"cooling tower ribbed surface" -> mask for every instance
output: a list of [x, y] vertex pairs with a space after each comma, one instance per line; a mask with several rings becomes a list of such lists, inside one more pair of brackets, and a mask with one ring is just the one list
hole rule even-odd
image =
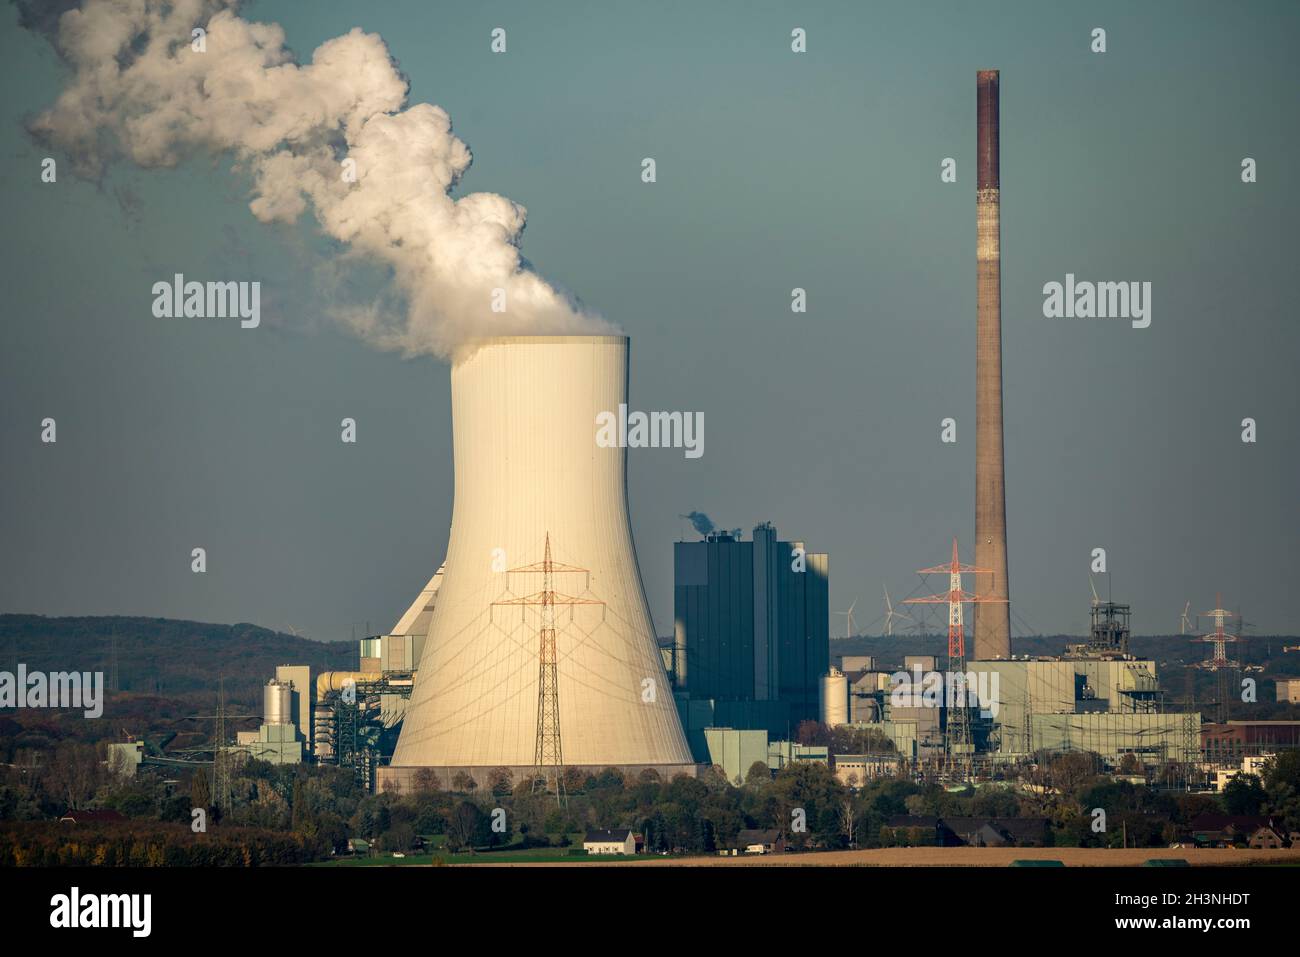
[[[480, 341], [452, 367], [455, 499], [446, 565], [416, 683], [391, 768], [530, 768], [536, 763], [542, 606], [500, 604], [542, 592], [543, 573], [507, 570], [542, 564], [548, 535], [553, 563], [590, 570], [553, 572], [560, 739], [564, 766], [693, 766], [661, 661], [635, 555], [626, 503], [625, 449], [597, 446], [597, 414], [616, 411], [627, 400], [628, 340], [617, 336], [498, 337]], [[566, 604], [566, 596], [603, 604]]]

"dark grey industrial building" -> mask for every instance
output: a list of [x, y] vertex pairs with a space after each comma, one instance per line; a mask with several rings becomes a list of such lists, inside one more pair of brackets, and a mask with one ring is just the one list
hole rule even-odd
[[763, 728], [785, 737], [801, 720], [818, 718], [818, 680], [829, 668], [828, 555], [807, 552], [802, 542], [779, 540], [775, 529], [766, 522], [754, 528], [753, 541], [743, 541], [733, 532], [713, 532], [698, 542], [675, 542], [675, 624], [673, 657], [676, 689], [694, 701], [711, 700], [717, 726]]

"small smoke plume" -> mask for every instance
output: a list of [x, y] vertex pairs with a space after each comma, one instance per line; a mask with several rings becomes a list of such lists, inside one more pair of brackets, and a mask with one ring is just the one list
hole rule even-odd
[[[379, 36], [356, 30], [321, 44], [308, 63], [296, 64], [280, 25], [251, 22], [238, 17], [236, 0], [88, 0], [55, 19], [49, 8], [30, 1], [21, 5], [23, 25], [51, 33], [52, 43], [74, 73], [55, 103], [31, 122], [29, 131], [41, 142], [69, 154], [79, 175], [98, 180], [109, 163], [123, 157], [145, 168], [171, 167], [193, 155], [231, 155], [236, 170], [252, 178], [251, 212], [263, 223], [293, 222], [310, 209], [325, 234], [390, 270], [399, 295], [340, 311], [339, 317], [368, 342], [407, 354], [453, 355], [466, 340], [485, 335], [586, 334], [611, 330], [529, 269], [519, 249], [527, 211], [509, 198], [489, 193], [449, 196], [473, 159], [442, 108], [424, 103], [405, 108], [408, 87]], [[194, 28], [204, 28], [205, 53], [192, 50]], [[344, 175], [347, 160], [354, 164], [355, 182]]]
[[696, 532], [702, 536], [706, 536], [715, 530], [715, 525], [706, 514], [698, 511], [693, 511], [680, 517], [690, 520]]

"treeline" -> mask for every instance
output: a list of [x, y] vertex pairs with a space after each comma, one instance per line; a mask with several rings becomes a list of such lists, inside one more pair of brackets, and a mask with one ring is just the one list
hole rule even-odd
[[[410, 851], [434, 845], [456, 852], [502, 848], [564, 847], [587, 830], [627, 827], [642, 835], [649, 852], [675, 854], [710, 854], [737, 846], [741, 829], [775, 829], [794, 851], [887, 846], [901, 841], [888, 819], [905, 815], [950, 818], [1029, 818], [1043, 821], [1046, 841], [1057, 846], [1165, 846], [1184, 835], [1190, 822], [1202, 812], [1274, 815], [1287, 830], [1300, 830], [1300, 751], [1281, 754], [1258, 779], [1241, 775], [1222, 796], [1135, 785], [1104, 774], [1097, 754], [1040, 755], [1034, 766], [1006, 770], [1006, 780], [953, 791], [939, 781], [906, 777], [872, 779], [856, 790], [842, 785], [824, 763], [799, 761], [774, 773], [758, 761], [736, 785], [718, 768], [665, 780], [651, 770], [630, 777], [613, 768], [589, 775], [568, 767], [561, 777], [564, 801], [501, 768], [481, 782], [462, 774], [444, 791], [433, 774], [417, 774], [409, 788], [368, 794], [348, 770], [330, 767], [276, 766], [255, 760], [231, 769], [229, 794], [217, 795], [207, 768], [199, 768], [177, 786], [147, 768], [129, 779], [108, 772], [92, 747], [68, 742], [39, 776], [0, 768], [0, 866], [30, 864], [259, 866], [320, 860], [348, 852], [351, 840], [361, 837], [383, 851]], [[60, 824], [57, 819], [68, 808], [114, 809], [130, 820], [117, 825]], [[208, 833], [195, 835], [189, 829], [193, 808], [208, 808]], [[1093, 830], [1097, 807], [1106, 811], [1106, 830]]]
[[[457, 791], [440, 792], [429, 777], [416, 783], [409, 793], [391, 792], [363, 798], [349, 824], [354, 834], [376, 841], [383, 850], [406, 850], [424, 837], [443, 834], [452, 851], [470, 847], [564, 845], [568, 834], [599, 828], [628, 827], [643, 835], [650, 851], [672, 853], [711, 853], [735, 846], [740, 829], [777, 829], [792, 850], [890, 846], [901, 842], [887, 826], [888, 818], [905, 815], [953, 818], [1042, 819], [1049, 844], [1074, 847], [1165, 846], [1184, 837], [1192, 820], [1202, 813], [1271, 814], [1289, 830], [1300, 830], [1300, 752], [1284, 752], [1259, 779], [1242, 776], [1221, 796], [1136, 785], [1104, 774], [1097, 754], [1041, 755], [1038, 763], [997, 782], [951, 791], [938, 781], [891, 778], [873, 779], [857, 790], [843, 787], [825, 764], [801, 761], [772, 774], [764, 764], [755, 763], [741, 786], [733, 786], [716, 767], [696, 779], [680, 776], [664, 782], [652, 770], [630, 779], [613, 769], [584, 777], [570, 773], [565, 781], [566, 805], [561, 808], [553, 794], [533, 794], [531, 780], [515, 782], [500, 772], [482, 786], [466, 777], [456, 782]], [[1106, 829], [1095, 830], [1096, 808], [1106, 811]], [[494, 816], [502, 830], [490, 831]]]
[[303, 835], [250, 828], [225, 827], [197, 835], [186, 825], [143, 822], [112, 824], [76, 824], [52, 822], [0, 823], [0, 867], [94, 866], [99, 867], [250, 867], [304, 864], [328, 855], [329, 849]]
[[739, 831], [748, 828], [783, 828], [792, 846], [843, 846], [841, 819], [846, 802], [860, 804], [822, 763], [806, 762], [787, 767], [774, 776], [764, 765], [756, 764], [743, 787], [732, 786], [720, 769], [710, 769], [698, 778], [680, 775], [666, 781], [651, 769], [631, 778], [614, 768], [586, 776], [568, 768], [563, 778], [564, 805], [553, 792], [535, 791], [531, 778], [516, 781], [502, 771], [482, 785], [466, 777], [457, 780], [453, 791], [438, 790], [432, 776], [418, 780], [409, 792], [389, 791], [363, 799], [353, 820], [359, 836], [375, 839], [384, 850], [400, 850], [420, 837], [443, 835], [450, 851], [510, 845], [527, 847], [568, 845], [571, 835], [595, 829], [629, 827], [644, 837], [648, 851], [670, 853], [708, 853], [734, 845]]

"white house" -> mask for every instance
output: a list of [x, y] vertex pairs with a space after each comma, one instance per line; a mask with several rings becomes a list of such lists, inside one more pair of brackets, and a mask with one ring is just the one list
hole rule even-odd
[[636, 841], [635, 834], [629, 829], [622, 829], [590, 831], [586, 833], [583, 845], [584, 850], [590, 855], [609, 854], [634, 855], [636, 851]]

